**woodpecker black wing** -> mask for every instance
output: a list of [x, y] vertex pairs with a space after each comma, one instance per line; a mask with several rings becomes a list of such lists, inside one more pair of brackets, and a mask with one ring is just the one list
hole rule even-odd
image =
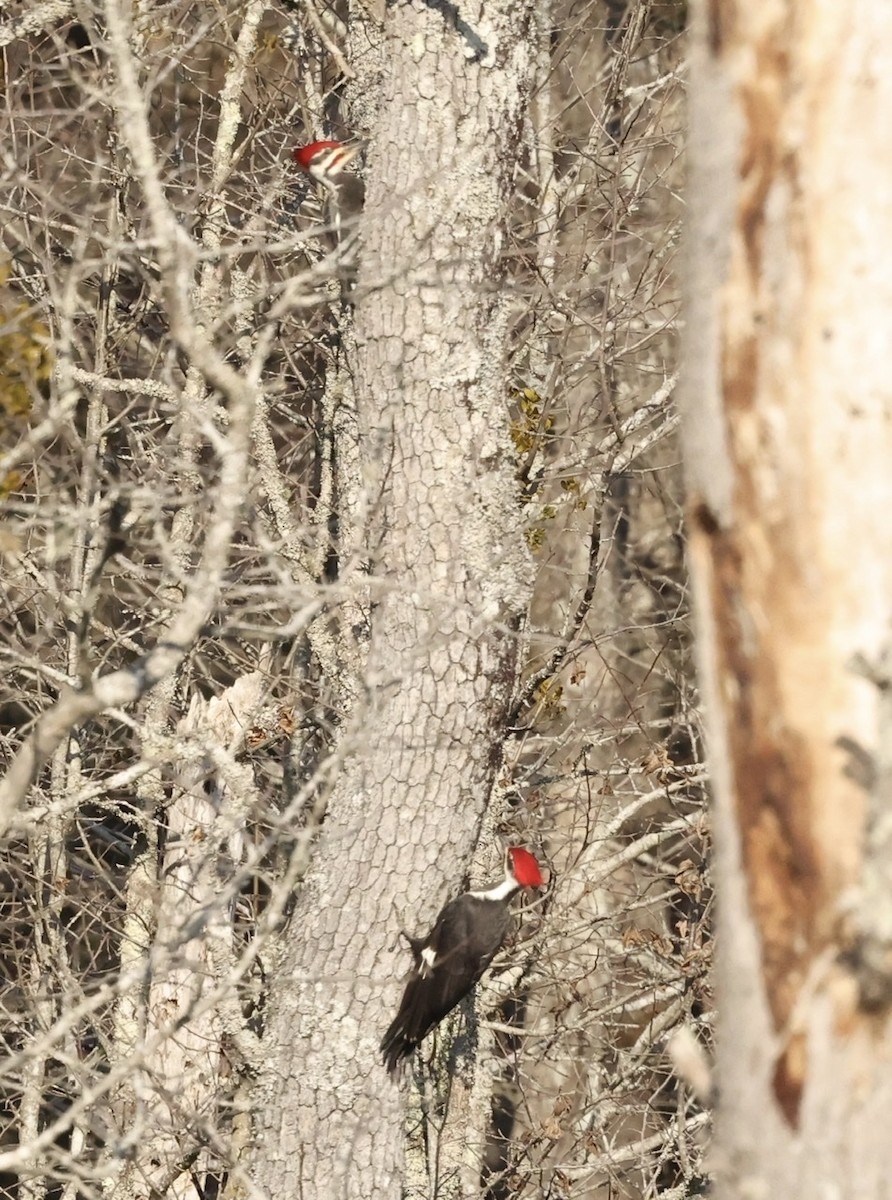
[[506, 902], [487, 900], [465, 894], [445, 906], [429, 936], [424, 939], [410, 939], [415, 965], [406, 986], [398, 1013], [381, 1042], [381, 1048], [388, 1071], [393, 1073], [402, 1059], [410, 1055], [422, 1040], [473, 988], [501, 946], [509, 927], [510, 915]]

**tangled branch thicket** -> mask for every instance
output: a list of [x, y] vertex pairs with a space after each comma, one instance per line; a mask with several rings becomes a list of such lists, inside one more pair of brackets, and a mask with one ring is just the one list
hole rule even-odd
[[[376, 23], [371, 9], [235, 0], [217, 4], [85, 2], [22, 6], [0, 29], [3, 63], [0, 319], [0, 553], [3, 563], [0, 722], [4, 765], [1, 934], [0, 1188], [14, 1198], [258, 1194], [252, 1179], [250, 1104], [276, 950], [335, 780], [358, 735], [344, 737], [375, 599], [364, 590], [374, 547], [353, 545], [356, 437], [339, 394], [351, 312], [308, 185], [289, 160], [293, 145], [352, 129], [350, 21]], [[694, 1092], [671, 1073], [667, 1048], [680, 1028], [709, 1043], [709, 839], [692, 668], [674, 405], [685, 4], [627, 0], [560, 0], [538, 12], [537, 76], [505, 220], [512, 352], [504, 380], [504, 429], [516, 457], [517, 496], [536, 579], [512, 708], [500, 753], [493, 826], [530, 842], [549, 862], [552, 884], [478, 999], [480, 1051], [489, 1066], [472, 1084], [488, 1147], [476, 1182], [487, 1197], [698, 1195], [707, 1116]], [[442, 1154], [451, 1098], [436, 1053], [409, 1128], [415, 1195], [457, 1195]]]

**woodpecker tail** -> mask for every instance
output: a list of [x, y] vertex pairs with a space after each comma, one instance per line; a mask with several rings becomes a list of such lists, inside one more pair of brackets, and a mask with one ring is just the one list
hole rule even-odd
[[[426, 1035], [454, 1004], [452, 998], [448, 996], [446, 1007], [439, 1003], [440, 982], [429, 975], [415, 973], [406, 986], [397, 1015], [388, 1028], [379, 1045], [388, 1071], [391, 1075], [395, 1074], [401, 1061], [411, 1055]], [[413, 953], [418, 942], [413, 938]]]
[[380, 1047], [388, 1073], [392, 1076], [397, 1076], [401, 1062], [413, 1053], [417, 1044], [406, 1037], [404, 1031], [402, 1013], [391, 1024], [381, 1041]]

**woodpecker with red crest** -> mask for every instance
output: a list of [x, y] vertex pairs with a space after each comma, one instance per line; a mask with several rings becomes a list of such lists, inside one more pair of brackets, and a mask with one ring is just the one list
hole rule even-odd
[[405, 989], [398, 1013], [381, 1041], [381, 1049], [388, 1072], [393, 1075], [402, 1059], [408, 1057], [427, 1034], [472, 990], [502, 945], [511, 923], [509, 901], [520, 889], [540, 887], [543, 881], [538, 863], [531, 853], [521, 847], [512, 847], [506, 852], [504, 880], [487, 890], [469, 891], [447, 903], [440, 913], [430, 933], [424, 938], [413, 938], [406, 934], [414, 960], [414, 968]]
[[346, 143], [330, 140], [320, 140], [294, 149], [292, 156], [297, 165], [314, 181], [322, 196], [326, 223], [335, 232], [335, 240], [340, 239], [342, 229], [350, 224], [360, 214], [364, 201], [364, 184], [358, 176], [345, 170], [367, 144], [363, 140], [357, 140]]

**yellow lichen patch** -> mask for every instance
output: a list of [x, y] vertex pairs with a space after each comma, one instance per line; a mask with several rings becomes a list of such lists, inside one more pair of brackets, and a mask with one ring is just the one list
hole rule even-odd
[[[34, 398], [40, 387], [48, 382], [52, 371], [52, 358], [49, 347], [49, 329], [9, 282], [10, 271], [8, 263], [0, 263], [0, 450], [9, 447], [29, 422]], [[18, 472], [10, 471], [0, 481], [0, 498], [21, 486], [22, 478]]]
[[575, 497], [574, 509], [578, 511], [584, 511], [587, 507], [588, 502], [581, 494], [581, 485], [579, 479], [575, 477], [568, 477], [560, 480], [560, 488], [570, 497]]
[[556, 677], [552, 676], [540, 682], [534, 693], [534, 699], [539, 707], [538, 716], [556, 716], [561, 715], [566, 711], [566, 707], [562, 702], [563, 687]]
[[543, 417], [542, 413], [543, 401], [534, 389], [528, 387], [516, 390], [512, 394], [512, 399], [517, 406], [518, 416], [510, 424], [510, 434], [518, 455], [526, 456], [532, 451], [538, 449], [543, 438], [553, 427], [553, 420], [549, 417]]

